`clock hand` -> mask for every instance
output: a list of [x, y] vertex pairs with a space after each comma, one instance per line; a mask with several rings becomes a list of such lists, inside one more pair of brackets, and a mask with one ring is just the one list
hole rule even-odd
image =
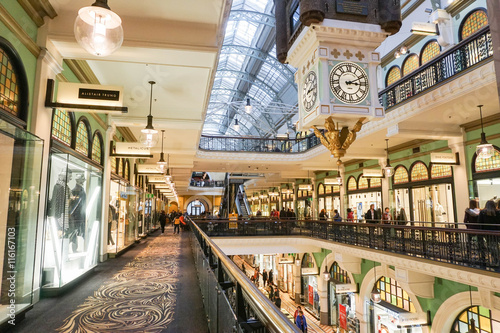
[[348, 85], [352, 85], [350, 84], [355, 85], [359, 86], [361, 84], [357, 83], [353, 82], [355, 81], [346, 81], [347, 86]]

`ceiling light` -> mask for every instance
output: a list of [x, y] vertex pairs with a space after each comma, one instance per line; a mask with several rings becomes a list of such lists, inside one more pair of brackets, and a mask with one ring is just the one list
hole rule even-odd
[[383, 169], [385, 177], [387, 177], [388, 178], [393, 176], [394, 172], [394, 167], [393, 167], [390, 165], [388, 149], [388, 140], [390, 139], [385, 139], [386, 141], [386, 153], [387, 157], [386, 161], [386, 165]]
[[157, 168], [161, 173], [165, 173], [165, 171], [167, 167], [167, 163], [164, 159], [163, 144], [164, 134], [165, 130], [162, 130], [162, 139], [161, 148], [160, 159], [157, 163]]
[[330, 274], [327, 269], [327, 267], [325, 264], [325, 271], [323, 273], [323, 277], [326, 282], [328, 282], [330, 279]]
[[397, 50], [394, 54], [394, 56], [397, 60], [401, 55], [399, 51], [398, 51]]
[[296, 266], [300, 266], [301, 264], [300, 256], [298, 253], [295, 261]]
[[77, 41], [87, 52], [97, 56], [106, 56], [114, 52], [122, 45], [123, 39], [123, 31], [120, 18], [117, 14], [110, 10], [106, 0], [97, 0], [90, 6], [81, 8], [75, 21], [74, 28], [74, 34]]
[[406, 46], [402, 46], [400, 49], [400, 53], [403, 55], [408, 53], [408, 48]]
[[483, 105], [478, 105], [479, 111], [480, 109], [481, 133], [481, 140], [480, 144], [476, 147], [476, 154], [478, 158], [480, 158], [487, 159], [492, 157], [494, 153], [494, 149], [493, 145], [487, 142], [483, 127], [482, 108]]
[[238, 120], [239, 119], [235, 118], [235, 122], [233, 127], [235, 131], [239, 131], [240, 127], [239, 122], [238, 124]]
[[250, 103], [250, 99], [248, 98], [247, 97], [247, 102], [245, 108], [245, 112], [247, 113], [251, 113], [252, 111], [252, 107]]
[[377, 280], [375, 263], [374, 261], [374, 269], [375, 283], [372, 290], [370, 297], [371, 300], [375, 303], [380, 303], [381, 301], [381, 296], [380, 292], [377, 288], [377, 284], [378, 280]]
[[148, 147], [152, 147], [156, 145], [158, 141], [158, 134], [157, 136], [158, 131], [154, 129], [153, 124], [153, 116], [151, 115], [152, 107], [152, 101], [153, 85], [156, 83], [153, 81], [149, 81], [150, 86], [151, 84], [150, 103], [150, 107], [149, 114], [147, 117], [147, 126], [143, 129], [141, 130], [140, 141], [142, 144]]

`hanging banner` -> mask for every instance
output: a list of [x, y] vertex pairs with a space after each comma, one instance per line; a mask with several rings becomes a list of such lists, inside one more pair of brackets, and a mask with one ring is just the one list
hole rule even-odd
[[161, 176], [148, 176], [148, 183], [165, 183], [165, 177]]
[[308, 285], [308, 300], [309, 304], [313, 305], [313, 302], [314, 290], [312, 285]]
[[339, 305], [339, 321], [340, 327], [346, 330], [347, 328], [347, 319], [346, 308], [344, 305], [340, 304]]
[[138, 164], [137, 167], [137, 172], [141, 174], [162, 174], [162, 172], [157, 169], [157, 165], [155, 164]]

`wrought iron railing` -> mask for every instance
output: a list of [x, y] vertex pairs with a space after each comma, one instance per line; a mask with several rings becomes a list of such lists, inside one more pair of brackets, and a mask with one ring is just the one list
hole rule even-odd
[[252, 332], [258, 333], [277, 332], [294, 332], [299, 333], [300, 331], [248, 278], [216, 245], [195, 223], [190, 223], [192, 231], [194, 260], [198, 273], [199, 281], [210, 332], [233, 332], [237, 333]]
[[[195, 220], [196, 224], [209, 236], [270, 236], [285, 235], [292, 236], [299, 235], [328, 240], [351, 245], [405, 255], [476, 268], [500, 272], [500, 227], [488, 225], [472, 225], [449, 223], [410, 222], [400, 225], [401, 221], [393, 221], [389, 224], [371, 223], [313, 221], [294, 220], [261, 219], [257, 220], [241, 220], [237, 221], [217, 220]], [[457, 227], [460, 225], [469, 227], [466, 229]]]
[[199, 147], [201, 150], [212, 151], [254, 152], [263, 153], [301, 153], [320, 144], [320, 140], [314, 135], [309, 136], [301, 139], [288, 139], [272, 138], [274, 139], [262, 138], [235, 137], [211, 136], [202, 135], [200, 141]]
[[488, 59], [493, 56], [493, 48], [489, 26], [480, 31], [475, 36], [460, 43], [454, 47], [440, 55], [411, 74], [404, 77], [379, 93], [380, 102], [387, 112], [391, 112], [389, 109], [415, 96], [435, 87], [456, 75], [460, 74], [467, 70]]

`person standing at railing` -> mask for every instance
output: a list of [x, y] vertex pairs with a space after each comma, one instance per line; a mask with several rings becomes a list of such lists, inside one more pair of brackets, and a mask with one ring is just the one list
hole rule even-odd
[[338, 210], [336, 209], [334, 209], [334, 212], [333, 221], [337, 222], [341, 222], [342, 221], [342, 217], [340, 215]]
[[[467, 229], [477, 230], [482, 229], [478, 223], [480, 211], [477, 200], [471, 199], [469, 202], [469, 208], [465, 209], [464, 221]], [[484, 239], [482, 235], [475, 236], [471, 234], [467, 234], [468, 241], [466, 244], [466, 249], [468, 257], [469, 262], [471, 263], [473, 262], [472, 247], [475, 238], [477, 238], [478, 249], [479, 257], [484, 259], [485, 248]], [[483, 256], [481, 257], [481, 253]]]
[[[392, 214], [391, 216], [389, 207], [386, 207], [382, 216], [382, 224], [386, 225], [390, 225], [392, 220]], [[383, 244], [384, 248], [388, 246], [388, 241], [390, 237], [391, 229], [387, 227], [383, 227]]]
[[[371, 204], [369, 209], [364, 216], [365, 218], [366, 223], [379, 223], [379, 222], [381, 218], [379, 211], [374, 209], [375, 205]], [[370, 227], [369, 230], [369, 241], [370, 245], [373, 245], [375, 241], [375, 237], [374, 228]]]
[[325, 209], [322, 209], [320, 212], [319, 216], [319, 220], [326, 220], [326, 214]]
[[347, 208], [347, 221], [350, 222], [354, 222], [354, 214], [351, 208]]
[[[485, 208], [480, 212], [478, 220], [484, 230], [495, 231], [500, 231], [500, 211], [496, 209], [495, 201], [491, 200], [488, 200], [485, 205]], [[487, 238], [487, 243], [491, 258], [491, 263], [493, 266], [497, 266], [500, 264], [499, 251], [499, 243], [498, 236], [488, 235]], [[487, 260], [490, 258], [484, 258]]]

